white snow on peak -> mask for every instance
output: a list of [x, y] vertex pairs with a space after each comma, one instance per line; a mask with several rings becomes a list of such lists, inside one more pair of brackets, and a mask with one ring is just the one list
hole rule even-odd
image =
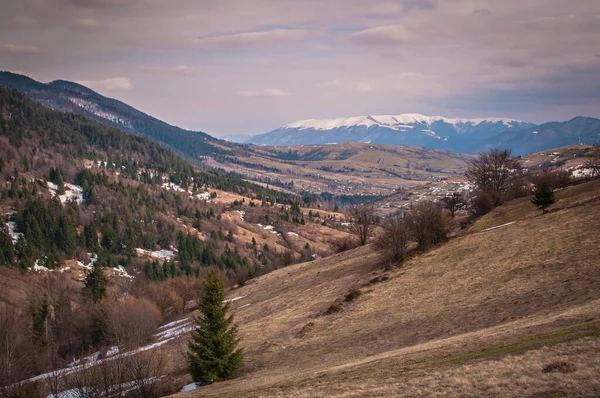
[[457, 118], [448, 118], [440, 116], [430, 116], [414, 113], [407, 113], [396, 115], [372, 115], [346, 118], [326, 119], [310, 119], [294, 122], [283, 126], [284, 129], [300, 129], [331, 130], [344, 127], [350, 127], [363, 126], [368, 128], [372, 126], [376, 126], [390, 128], [395, 130], [404, 131], [414, 127], [414, 124], [423, 124], [429, 126], [437, 122], [442, 122], [454, 125], [463, 125], [467, 124], [478, 125], [485, 122], [492, 123], [502, 123], [509, 128], [513, 127], [513, 123], [522, 123], [521, 121], [507, 118], [479, 118], [475, 119]]

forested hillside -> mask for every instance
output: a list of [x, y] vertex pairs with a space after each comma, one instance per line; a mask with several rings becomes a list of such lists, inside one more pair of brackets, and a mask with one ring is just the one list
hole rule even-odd
[[[12, 325], [5, 340], [23, 346], [0, 360], [12, 366], [0, 369], [0, 386], [68, 363], [74, 357], [111, 345], [126, 347], [138, 345], [151, 338], [157, 326], [183, 312], [186, 304], [197, 297], [198, 280], [210, 266], [219, 271], [231, 286], [276, 268], [330, 253], [333, 240], [348, 235], [336, 229], [341, 223], [340, 217], [315, 208], [295, 195], [274, 191], [220, 172], [200, 170], [168, 149], [148, 139], [104, 126], [78, 115], [54, 111], [32, 101], [17, 91], [0, 86], [0, 209], [3, 219], [0, 229], [0, 321]], [[138, 324], [114, 328], [115, 316], [123, 322], [133, 316], [120, 313], [124, 307], [149, 320], [143, 327]], [[41, 361], [23, 364], [19, 362], [33, 351], [44, 353]]]
[[32, 99], [52, 109], [76, 113], [103, 124], [128, 133], [132, 133], [146, 137], [168, 146], [183, 156], [197, 163], [201, 162], [204, 156], [220, 157], [233, 154], [233, 149], [240, 146], [216, 139], [202, 132], [184, 130], [166, 123], [142, 112], [120, 101], [105, 97], [88, 88], [73, 82], [59, 80], [44, 84], [25, 76], [8, 72], [0, 72], [0, 84], [13, 88], [27, 95]]

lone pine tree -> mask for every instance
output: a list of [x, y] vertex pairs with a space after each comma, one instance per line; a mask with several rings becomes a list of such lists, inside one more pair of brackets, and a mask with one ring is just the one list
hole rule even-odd
[[555, 203], [556, 199], [555, 198], [554, 193], [545, 182], [541, 182], [541, 183], [537, 185], [536, 190], [534, 194], [534, 198], [531, 199], [531, 202], [536, 206], [542, 210], [544, 215], [547, 211], [547, 207]]
[[202, 296], [198, 306], [200, 313], [195, 320], [195, 328], [192, 332], [192, 338], [189, 344], [188, 359], [189, 369], [193, 379], [196, 383], [205, 384], [226, 380], [232, 377], [237, 369], [242, 365], [243, 353], [241, 349], [236, 349], [238, 343], [237, 334], [237, 328], [233, 323], [233, 315], [227, 316], [227, 312], [229, 308], [229, 303], [224, 303], [225, 296], [223, 283], [216, 271], [210, 270], [204, 280]]
[[106, 287], [108, 283], [108, 277], [104, 273], [101, 266], [95, 265], [93, 267], [87, 274], [84, 281], [84, 290], [92, 299], [96, 303], [100, 302], [106, 294]]

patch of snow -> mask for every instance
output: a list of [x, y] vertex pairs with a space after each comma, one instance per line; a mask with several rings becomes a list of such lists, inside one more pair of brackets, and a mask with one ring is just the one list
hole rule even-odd
[[572, 177], [575, 178], [581, 178], [590, 177], [593, 175], [594, 169], [590, 168], [577, 168], [579, 169], [574, 169], [571, 173]]
[[53, 195], [59, 198], [62, 204], [64, 204], [70, 201], [76, 202], [80, 206], [83, 202], [83, 188], [79, 186], [73, 184], [67, 183], [64, 184], [65, 193], [61, 195], [57, 194], [58, 187], [55, 183], [47, 182], [48, 188]]
[[274, 230], [275, 228], [274, 226], [270, 225], [266, 226], [262, 229], [267, 230]]
[[176, 256], [174, 252], [175, 251], [162, 249], [157, 251], [152, 251], [139, 248], [136, 248], [136, 252], [138, 255], [145, 256], [149, 256], [156, 259], [163, 260], [170, 260]]
[[14, 245], [17, 241], [19, 237], [24, 237], [23, 233], [20, 233], [15, 230], [17, 230], [17, 226], [16, 222], [10, 221], [6, 223], [7, 229], [8, 227], [8, 232], [11, 237], [13, 243]]
[[171, 328], [183, 322], [189, 322], [190, 320], [190, 318], [185, 318], [183, 319], [182, 319], [170, 322], [159, 327], [159, 329], [170, 328]]
[[298, 237], [299, 235], [297, 233], [293, 232], [289, 232], [287, 233], [289, 236], [293, 236]]
[[129, 274], [128, 273], [125, 268], [121, 265], [116, 266], [118, 267], [113, 268], [113, 272], [115, 276], [116, 275], [120, 277], [131, 279], [134, 279], [135, 277]]
[[245, 304], [243, 305], [236, 308], [239, 309], [247, 307], [251, 305], [251, 303], [247, 303], [249, 304]]
[[233, 302], [241, 299], [247, 296], [245, 295], [243, 296], [235, 297], [233, 298], [224, 300], [224, 303]]
[[243, 221], [244, 221], [245, 211], [237, 210], [235, 210], [234, 213], [238, 213], [240, 217], [240, 220]]
[[194, 327], [193, 321], [189, 321], [191, 322], [176, 326], [155, 334], [154, 336], [157, 340], [161, 341], [167, 339], [172, 339], [181, 335], [189, 332], [193, 330], [195, 326]]
[[94, 102], [88, 101], [81, 98], [75, 97], [69, 97], [69, 101], [74, 104], [87, 111], [99, 117], [110, 121], [114, 123], [122, 125], [127, 127], [132, 128], [132, 126], [130, 122], [114, 114], [101, 110], [98, 104]]
[[485, 232], [493, 230], [504, 227], [511, 225], [516, 223], [516, 221], [512, 221], [514, 222], [511, 222], [504, 224], [492, 227], [479, 231], [480, 232]]
[[119, 354], [120, 351], [118, 346], [111, 346], [107, 352], [106, 351], [106, 356], [107, 358], [115, 355]]
[[209, 200], [210, 198], [210, 193], [208, 192], [204, 192], [197, 194], [195, 197], [200, 200]]
[[180, 392], [185, 392], [192, 391], [198, 388], [200, 386], [196, 383], [193, 383], [183, 386]]
[[38, 263], [43, 260], [39, 259], [37, 260], [36, 260], [34, 265], [33, 268], [29, 268], [36, 272], [42, 272], [42, 271], [46, 272], [50, 272], [54, 271]]

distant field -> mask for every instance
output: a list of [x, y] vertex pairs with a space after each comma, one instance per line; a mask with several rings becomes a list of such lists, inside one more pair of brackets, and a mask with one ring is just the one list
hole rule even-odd
[[325, 146], [309, 145], [286, 147], [273, 147], [251, 146], [247, 152], [237, 154], [236, 159], [242, 163], [237, 164], [233, 162], [217, 163], [210, 165], [241, 174], [252, 180], [293, 182], [295, 191], [306, 191], [314, 193], [327, 192], [335, 194], [357, 194], [386, 196], [401, 188], [417, 187], [425, 183], [460, 178], [466, 166], [466, 162], [471, 156], [416, 147], [377, 145], [358, 143], [345, 143]]
[[[241, 374], [237, 379], [204, 387], [180, 396], [234, 396], [238, 397], [279, 396], [309, 397], [320, 396], [356, 397], [361, 396], [592, 396], [600, 390], [600, 278], [598, 251], [600, 244], [600, 180], [558, 192], [559, 200], [545, 216], [524, 200], [511, 202], [497, 209], [445, 245], [407, 261], [402, 268], [385, 271], [381, 268], [378, 255], [368, 246], [316, 261], [283, 268], [251, 281], [245, 286], [230, 293], [230, 297], [240, 297], [233, 309], [246, 353], [246, 361]], [[353, 287], [363, 293], [355, 301], [347, 302], [343, 299]], [[485, 232], [477, 231], [510, 221], [517, 223]], [[340, 303], [341, 311], [326, 315], [333, 303]]]

